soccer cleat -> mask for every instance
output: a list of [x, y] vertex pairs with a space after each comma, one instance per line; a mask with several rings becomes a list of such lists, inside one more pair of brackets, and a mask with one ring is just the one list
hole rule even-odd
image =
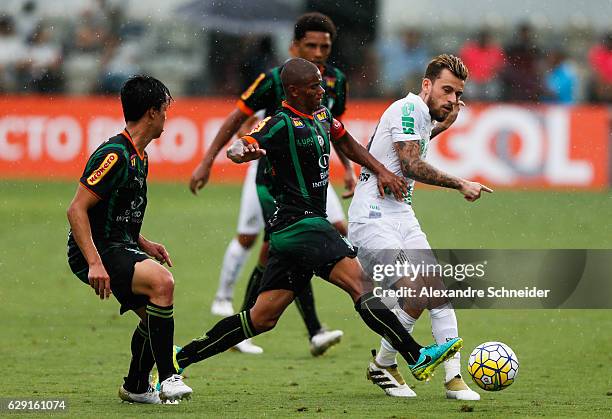
[[[408, 386], [399, 371], [396, 364], [385, 367], [379, 365], [374, 358], [366, 370], [366, 378], [379, 387], [389, 396], [394, 397], [403, 397], [408, 398], [417, 396], [415, 392]], [[376, 353], [374, 349], [372, 353], [374, 357]]]
[[317, 357], [323, 355], [330, 347], [339, 343], [343, 335], [343, 331], [339, 330], [325, 331], [327, 330], [321, 330], [310, 339], [310, 351], [313, 357]]
[[232, 350], [242, 353], [251, 354], [261, 354], [264, 352], [262, 348], [252, 343], [251, 339], [246, 339], [241, 342], [237, 344], [232, 347]]
[[[181, 350], [183, 348], [177, 345], [173, 345], [173, 364], [176, 370], [179, 375], [183, 373], [184, 369], [179, 367], [177, 359], [177, 355]], [[157, 371], [158, 370], [155, 370], [151, 384], [157, 391], [161, 391], [161, 388], [159, 380], [159, 375]]]
[[211, 313], [216, 316], [227, 317], [235, 314], [234, 307], [233, 309], [232, 301], [228, 299], [219, 299], [215, 298], [211, 307]]
[[183, 376], [175, 374], [163, 381], [160, 385], [159, 398], [164, 402], [168, 401], [171, 402], [188, 399], [191, 397], [192, 391], [190, 387], [183, 383]]
[[134, 393], [127, 391], [122, 385], [119, 389], [118, 394], [119, 397], [122, 401], [132, 403], [155, 404], [161, 404], [160, 393], [151, 386], [149, 386], [148, 390], [144, 393]]
[[434, 344], [421, 348], [419, 358], [414, 365], [408, 365], [415, 378], [420, 381], [427, 380], [433, 375], [433, 372], [438, 365], [444, 361], [450, 358], [459, 351], [463, 344], [463, 340], [460, 338], [454, 338], [440, 345]]
[[480, 400], [480, 395], [476, 392], [470, 389], [464, 381], [461, 375], [457, 375], [445, 384], [446, 394], [446, 399], [452, 399], [470, 401], [476, 401]]

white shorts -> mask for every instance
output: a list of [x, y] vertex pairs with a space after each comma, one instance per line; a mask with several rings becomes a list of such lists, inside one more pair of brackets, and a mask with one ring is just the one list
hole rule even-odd
[[[265, 228], [265, 223], [263, 218], [263, 214], [256, 189], [256, 178], [258, 161], [250, 162], [243, 184], [237, 230], [237, 234], [256, 235]], [[332, 224], [338, 222], [345, 221], [345, 215], [341, 203], [333, 187], [329, 184], [328, 186], [326, 207], [328, 219]]]
[[256, 235], [264, 229], [265, 225], [262, 211], [256, 189], [256, 178], [258, 161], [255, 161], [250, 164], [245, 178], [243, 184], [237, 230], [238, 234], [252, 235]]
[[340, 201], [334, 189], [330, 182], [328, 185], [326, 207], [327, 217], [330, 223], [334, 224], [345, 220], [344, 212]]
[[[407, 261], [411, 263], [436, 263], [435, 257], [428, 242], [425, 234], [421, 229], [417, 219], [413, 213], [404, 216], [400, 219], [386, 218], [373, 219], [363, 223], [349, 222], [348, 231], [350, 243], [358, 247], [358, 257], [367, 275], [374, 279], [375, 265], [393, 265]], [[403, 276], [399, 275], [385, 275], [380, 285], [384, 287], [389, 288]]]

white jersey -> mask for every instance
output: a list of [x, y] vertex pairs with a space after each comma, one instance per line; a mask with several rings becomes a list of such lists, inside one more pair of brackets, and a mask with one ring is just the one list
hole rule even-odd
[[[429, 113], [429, 109], [422, 99], [417, 95], [410, 93], [409, 95], [395, 102], [386, 109], [380, 120], [368, 146], [369, 152], [390, 171], [399, 176], [403, 176], [397, 152], [394, 148], [393, 143], [407, 141], [419, 141], [421, 157], [425, 157], [434, 123]], [[389, 216], [401, 218], [409, 214], [414, 214], [411, 207], [414, 184], [414, 180], [407, 178], [409, 185], [408, 191], [402, 202], [395, 199], [392, 194], [386, 194], [383, 200], [380, 196], [378, 189], [376, 176], [367, 168], [362, 167], [355, 193], [349, 209], [349, 222], [365, 222], [370, 219], [375, 219]]]

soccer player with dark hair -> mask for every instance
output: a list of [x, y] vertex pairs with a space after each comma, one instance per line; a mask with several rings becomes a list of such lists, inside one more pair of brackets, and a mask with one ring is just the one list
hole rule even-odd
[[[227, 316], [234, 313], [232, 302], [234, 284], [259, 233], [273, 215], [276, 208], [272, 191], [272, 181], [268, 162], [264, 158], [250, 165], [243, 187], [237, 235], [228, 246], [223, 261], [218, 289], [211, 311], [217, 315]], [[236, 109], [227, 117], [199, 166], [195, 169], [190, 182], [190, 188], [194, 194], [206, 184], [215, 158], [221, 150], [239, 130], [243, 124], [253, 126], [255, 112], [263, 111], [267, 117], [273, 115], [280, 106], [285, 97], [280, 76], [283, 65], [260, 75], [238, 100]], [[317, 65], [322, 75], [324, 90], [323, 102], [338, 120], [345, 111], [347, 88], [346, 78], [340, 70], [326, 63], [337, 31], [330, 18], [320, 13], [313, 12], [302, 15], [295, 24], [291, 51], [292, 55], [305, 59]], [[295, 301], [309, 333], [311, 353], [315, 356], [321, 355], [331, 346], [339, 342], [343, 333], [339, 330], [324, 330], [316, 312], [312, 288], [309, 282]], [[268, 252], [268, 238], [266, 233], [258, 262], [250, 277], [241, 311], [249, 308], [255, 303]], [[333, 188], [329, 184], [326, 207], [329, 220], [343, 236], [347, 234], [347, 227], [342, 207]], [[343, 197], [350, 197], [356, 181], [350, 161], [338, 151], [345, 168], [345, 185], [349, 191]], [[247, 340], [235, 346], [238, 351], [251, 353], [261, 353], [262, 349]]]
[[[191, 396], [192, 390], [184, 384], [173, 361], [173, 339], [174, 333], [173, 302], [174, 280], [172, 275], [162, 264], [172, 265], [170, 257], [164, 246], [146, 239], [140, 232], [147, 203], [147, 185], [148, 161], [145, 149], [150, 142], [160, 137], [166, 118], [166, 112], [172, 98], [166, 86], [157, 79], [147, 76], [133, 76], [121, 88], [121, 100], [126, 127], [121, 133], [109, 139], [97, 148], [89, 158], [74, 197], [67, 211], [68, 220], [71, 228], [68, 241], [68, 262], [73, 273], [83, 282], [90, 285], [101, 299], [107, 299], [112, 293], [121, 304], [120, 314], [132, 309], [141, 319], [133, 334], [131, 344], [132, 358], [128, 374], [119, 390], [119, 397], [124, 401], [155, 404], [165, 400], [173, 401]], [[149, 373], [156, 362], [161, 381], [160, 392], [149, 386]]]
[[414, 376], [421, 381], [427, 379], [438, 364], [454, 355], [462, 347], [462, 340], [457, 337], [441, 344], [423, 347], [416, 343], [397, 318], [373, 292], [373, 283], [366, 278], [359, 262], [356, 258], [357, 250], [327, 221], [325, 208], [329, 169], [330, 142], [335, 142], [348, 158], [366, 167], [376, 175], [378, 191], [388, 199], [401, 199], [407, 191], [407, 180], [391, 173], [348, 133], [326, 107], [321, 107], [324, 90], [321, 85], [322, 79], [319, 68], [307, 60], [297, 58], [287, 61], [280, 75], [286, 99], [277, 113], [264, 119], [247, 135], [236, 141], [227, 151], [227, 156], [234, 162], [241, 163], [266, 156], [272, 171], [277, 210], [270, 224], [270, 255], [261, 283], [259, 295], [253, 307], [222, 320], [204, 334], [187, 345], [177, 354], [177, 364], [182, 368], [222, 352], [244, 339], [273, 329], [286, 308], [310, 281], [314, 273], [347, 292], [353, 301], [355, 309], [369, 328], [388, 339], [407, 361]]

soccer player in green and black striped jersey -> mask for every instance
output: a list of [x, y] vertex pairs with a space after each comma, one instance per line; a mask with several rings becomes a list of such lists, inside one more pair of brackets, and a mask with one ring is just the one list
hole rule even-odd
[[[243, 187], [237, 237], [230, 242], [224, 257], [219, 280], [219, 286], [211, 310], [213, 314], [226, 316], [234, 313], [232, 302], [234, 284], [261, 229], [269, 222], [276, 208], [269, 167], [264, 157], [249, 168]], [[330, 18], [320, 13], [307, 13], [298, 18], [294, 28], [294, 35], [291, 47], [291, 54], [316, 64], [322, 75], [322, 84], [324, 91], [322, 102], [338, 120], [345, 112], [348, 86], [344, 73], [327, 62], [337, 30]], [[195, 170], [189, 186], [194, 193], [206, 184], [214, 159], [243, 123], [247, 126], [256, 112], [263, 111], [266, 117], [274, 115], [285, 98], [280, 77], [283, 65], [261, 74], [241, 96], [234, 111], [229, 115], [213, 141], [202, 162]], [[324, 330], [316, 312], [312, 287], [308, 283], [301, 294], [297, 296], [295, 301], [309, 334], [310, 349], [313, 356], [320, 356], [330, 347], [339, 342], [343, 334], [341, 330]], [[257, 296], [268, 253], [268, 237], [266, 232], [259, 260], [250, 277], [242, 309], [251, 308]], [[328, 189], [327, 213], [330, 221], [342, 235], [347, 235], [347, 226], [342, 207], [333, 189], [329, 184]], [[345, 168], [344, 182], [348, 191], [343, 197], [351, 197], [355, 184], [355, 177], [350, 161], [342, 153], [337, 152]], [[262, 349], [247, 340], [236, 347], [240, 352], [260, 353]], [[252, 177], [254, 168], [256, 172], [254, 186]]]
[[[71, 229], [68, 241], [68, 262], [73, 273], [83, 282], [90, 285], [101, 299], [106, 299], [112, 293], [121, 304], [120, 314], [132, 309], [141, 319], [133, 334], [131, 342], [132, 359], [127, 377], [119, 390], [119, 397], [124, 401], [155, 404], [165, 400], [178, 400], [191, 395], [192, 390], [184, 384], [173, 361], [173, 337], [174, 333], [173, 302], [174, 281], [172, 275], [161, 263], [173, 264], [164, 246], [147, 240], [140, 232], [147, 203], [147, 186], [148, 160], [145, 148], [153, 140], [161, 136], [166, 118], [166, 111], [172, 99], [166, 86], [158, 80], [148, 76], [133, 76], [121, 88], [121, 99], [126, 127], [121, 133], [111, 138], [98, 147], [89, 158], [75, 195], [67, 213]], [[149, 373], [156, 362], [162, 389], [158, 392], [149, 385]]]
[[356, 310], [368, 327], [391, 341], [393, 346], [406, 360], [414, 376], [420, 380], [427, 379], [437, 365], [455, 354], [462, 347], [462, 339], [456, 338], [442, 344], [423, 347], [416, 343], [397, 318], [373, 291], [373, 284], [365, 275], [356, 257], [356, 249], [334, 229], [326, 218], [325, 207], [329, 168], [330, 141], [335, 142], [350, 159], [366, 167], [376, 175], [380, 194], [384, 196], [387, 187], [399, 201], [407, 191], [406, 181], [390, 172], [347, 133], [342, 124], [333, 117], [328, 109], [320, 106], [323, 93], [320, 73], [316, 66], [305, 60], [297, 58], [287, 62], [280, 74], [287, 100], [275, 115], [264, 120], [248, 135], [235, 142], [226, 154], [235, 162], [241, 163], [267, 156], [272, 169], [277, 196], [277, 210], [271, 223], [270, 234], [270, 254], [256, 303], [252, 308], [221, 320], [201, 337], [186, 345], [177, 355], [178, 366], [182, 368], [222, 352], [244, 339], [272, 329], [286, 308], [310, 281], [314, 273], [334, 284], [348, 293], [354, 302]]

